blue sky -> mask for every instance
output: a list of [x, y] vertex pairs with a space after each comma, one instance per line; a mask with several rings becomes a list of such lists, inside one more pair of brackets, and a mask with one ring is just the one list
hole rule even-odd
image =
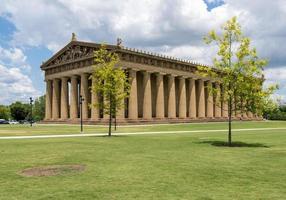
[[216, 50], [214, 46], [208, 46], [203, 43], [202, 38], [210, 29], [219, 29], [221, 24], [233, 16], [237, 16], [245, 34], [251, 38], [261, 57], [269, 59], [269, 65], [265, 71], [267, 80], [266, 84], [279, 83], [281, 87], [275, 96], [286, 99], [286, 48], [284, 44], [286, 37], [286, 2], [282, 0], [273, 1], [265, 0], [256, 1], [240, 0], [155, 0], [130, 1], [118, 0], [108, 0], [103, 3], [99, 0], [12, 0], [1, 0], [0, 11], [0, 104], [8, 104], [16, 100], [27, 101], [29, 96], [35, 97], [44, 94], [45, 86], [43, 73], [40, 69], [41, 62], [49, 58], [69, 41], [72, 31], [76, 33], [79, 40], [101, 42], [115, 43], [117, 37], [123, 38], [123, 45], [160, 53], [210, 64]]

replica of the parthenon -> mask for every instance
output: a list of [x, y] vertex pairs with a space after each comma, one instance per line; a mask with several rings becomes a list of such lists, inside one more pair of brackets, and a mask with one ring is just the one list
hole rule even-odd
[[[139, 50], [123, 47], [118, 40], [117, 45], [106, 45], [107, 49], [116, 52], [120, 58], [120, 64], [129, 78], [131, 87], [130, 91], [130, 95], [125, 101], [125, 108], [119, 111], [116, 117], [119, 122], [125, 123], [156, 122], [161, 123], [203, 121], [222, 121], [227, 119], [228, 113], [228, 106], [226, 102], [218, 102], [221, 98], [209, 95], [208, 88], [213, 86], [221, 90], [221, 85], [207, 78], [199, 76], [196, 72], [197, 68], [200, 64], [167, 56], [160, 55]], [[97, 95], [90, 91], [92, 82], [89, 78], [92, 72], [94, 63], [94, 51], [100, 48], [101, 44], [77, 41], [74, 34], [71, 41], [63, 48], [48, 60], [42, 64], [41, 69], [45, 72], [46, 90], [46, 103], [45, 122], [64, 123], [76, 123], [79, 121], [80, 113], [79, 99], [80, 95], [84, 98], [82, 109], [82, 117], [85, 122], [90, 124], [107, 122], [108, 118], [100, 109], [88, 105], [104, 100]], [[239, 113], [234, 113], [234, 117], [238, 119], [249, 120], [256, 118], [252, 113]]]

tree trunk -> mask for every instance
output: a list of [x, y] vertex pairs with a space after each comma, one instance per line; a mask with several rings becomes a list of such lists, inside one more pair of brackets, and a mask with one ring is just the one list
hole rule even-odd
[[114, 115], [115, 119], [114, 128], [115, 132], [117, 128], [117, 119], [116, 121], [117, 117], [116, 119], [117, 110], [115, 106], [115, 117]]
[[228, 120], [228, 124], [229, 128], [228, 133], [228, 146], [232, 146], [232, 102], [231, 97], [229, 101], [229, 105]]
[[111, 136], [111, 129], [112, 115], [112, 111], [111, 102], [112, 104], [111, 99], [111, 94], [110, 97], [110, 103], [109, 107], [110, 105], [109, 114], [109, 132], [108, 136]]

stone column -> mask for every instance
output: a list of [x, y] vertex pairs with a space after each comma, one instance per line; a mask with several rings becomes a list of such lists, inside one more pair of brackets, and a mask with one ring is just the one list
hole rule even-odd
[[248, 117], [246, 112], [242, 112], [242, 118], [247, 119]]
[[68, 117], [68, 98], [69, 100], [68, 95], [68, 79], [67, 77], [63, 77], [61, 80], [62, 84], [61, 82], [61, 119], [66, 120]]
[[[98, 94], [95, 92], [91, 90], [91, 107], [92, 105], [91, 110], [91, 119], [94, 120], [98, 120], [99, 118], [99, 108], [94, 106], [96, 105], [94, 104], [97, 104], [99, 99], [98, 98]], [[97, 84], [93, 81], [92, 82], [92, 86], [93, 88], [93, 84]]]
[[[222, 100], [222, 117], [227, 118], [228, 118], [228, 102], [226, 100]], [[222, 96], [224, 92], [223, 87], [222, 86]]]
[[130, 94], [129, 98], [128, 113], [128, 118], [134, 120], [138, 118], [138, 110], [137, 93], [137, 84], [136, 71], [131, 70], [129, 71], [130, 85]]
[[225, 100], [223, 103], [223, 109], [222, 113], [223, 111], [223, 116], [224, 118], [228, 118], [228, 111], [229, 109], [228, 104]]
[[75, 119], [78, 118], [78, 80], [77, 76], [72, 76], [71, 79], [71, 91], [70, 108], [70, 117], [71, 119]]
[[180, 76], [179, 81], [178, 93], [179, 99], [179, 113], [178, 111], [179, 118], [186, 118], [186, 91], [185, 82], [185, 78], [181, 77]]
[[217, 91], [214, 104], [214, 107], [215, 111], [214, 109], [215, 118], [221, 118], [221, 112], [222, 114], [221, 109], [222, 111], [221, 104], [221, 91], [219, 83], [216, 82], [215, 85], [215, 87]]
[[125, 119], [125, 102], [123, 98], [122, 101], [123, 102], [121, 102], [123, 106], [122, 105], [121, 110], [120, 108], [117, 112], [116, 118], [119, 119]]
[[197, 114], [196, 109], [196, 94], [195, 79], [191, 78], [190, 80], [189, 78], [189, 96], [190, 94], [189, 101], [189, 106], [188, 111], [190, 119], [191, 118], [196, 118]]
[[86, 73], [82, 74], [81, 75], [81, 84], [80, 84], [81, 86], [80, 93], [84, 100], [82, 103], [82, 115], [84, 116], [82, 116], [84, 120], [88, 119], [88, 102], [89, 96], [88, 79], [88, 74], [84, 74]]
[[46, 95], [45, 110], [45, 120], [48, 120], [52, 118], [52, 82], [51, 80], [47, 80], [46, 83]]
[[58, 79], [54, 79], [53, 82], [53, 94], [52, 111], [52, 118], [55, 120], [59, 119], [60, 115], [60, 80]]
[[201, 118], [205, 118], [205, 97], [204, 86], [204, 82], [201, 78], [199, 81], [198, 79], [198, 103], [197, 101], [198, 105], [198, 117]]
[[249, 119], [253, 119], [253, 113], [251, 112], [247, 112], [247, 115]]
[[158, 73], [156, 75], [156, 92], [157, 90], [156, 96], [157, 94], [156, 99], [156, 118], [162, 119], [163, 117], [164, 119], [164, 90], [163, 79], [163, 75]]
[[170, 75], [168, 75], [168, 118], [176, 118], [176, 105], [175, 88], [175, 80], [174, 76]]
[[143, 119], [152, 119], [152, 107], [151, 90], [151, 86], [150, 73], [148, 72], [143, 72]]
[[212, 88], [212, 83], [211, 81], [207, 81], [207, 87], [206, 102], [207, 117], [209, 118], [213, 118], [214, 114], [213, 108], [214, 106], [213, 101]]
[[[245, 107], [242, 111], [242, 115], [241, 113], [243, 119], [244, 117], [246, 120], [247, 116], [247, 113], [245, 111]], [[245, 101], [243, 101], [243, 108], [246, 104]]]
[[240, 98], [236, 97], [235, 98], [235, 104], [236, 108], [235, 106], [236, 110], [236, 113], [235, 111], [236, 117], [236, 118], [240, 119], [242, 117], [242, 113], [240, 107], [241, 109], [240, 105], [239, 100], [240, 102]]

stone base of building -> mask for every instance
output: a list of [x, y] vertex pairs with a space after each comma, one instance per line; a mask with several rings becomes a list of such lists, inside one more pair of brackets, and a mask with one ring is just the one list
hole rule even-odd
[[[225, 122], [229, 120], [226, 118], [188, 118], [182, 119], [176, 118], [174, 119], [150, 119], [152, 120], [138, 119], [134, 120], [128, 119], [116, 119], [118, 124], [120, 125], [135, 124], [158, 124], [187, 123], [209, 122]], [[62, 120], [58, 119], [60, 120], [44, 120], [39, 123], [44, 124], [78, 124], [80, 123], [80, 119], [74, 119]], [[85, 124], [92, 125], [96, 125], [100, 124], [103, 125], [107, 125], [109, 121], [108, 119], [101, 119], [99, 120], [83, 120], [84, 125]], [[263, 120], [263, 118], [233, 118], [233, 121], [259, 121]], [[114, 118], [113, 121], [114, 123]]]

